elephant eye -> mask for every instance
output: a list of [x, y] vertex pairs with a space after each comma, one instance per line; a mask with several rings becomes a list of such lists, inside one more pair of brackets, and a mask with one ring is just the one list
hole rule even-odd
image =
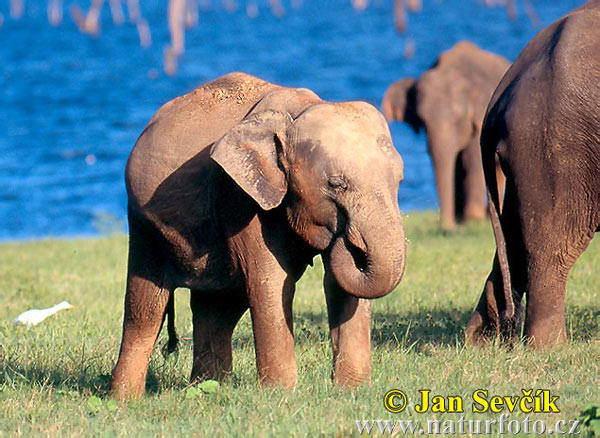
[[341, 176], [332, 176], [328, 178], [328, 183], [329, 187], [335, 190], [340, 191], [345, 191], [348, 187], [348, 185], [345, 179]]

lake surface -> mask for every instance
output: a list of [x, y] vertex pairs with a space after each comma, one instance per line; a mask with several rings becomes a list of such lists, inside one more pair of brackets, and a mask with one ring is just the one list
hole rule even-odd
[[[310, 88], [326, 100], [365, 100], [378, 106], [388, 84], [404, 76], [417, 76], [431, 65], [439, 53], [464, 38], [513, 60], [538, 31], [520, 8], [517, 21], [509, 21], [503, 8], [488, 9], [475, 0], [423, 0], [423, 11], [409, 16], [408, 32], [402, 36], [395, 33], [392, 21], [392, 0], [372, 0], [367, 11], [354, 12], [349, 1], [305, 0], [301, 9], [293, 9], [288, 1], [283, 2], [287, 12], [281, 20], [272, 16], [265, 0], [259, 2], [259, 16], [249, 20], [242, 0], [237, 11], [229, 14], [217, 0], [211, 10], [201, 14], [199, 26], [186, 32], [186, 48], [177, 77], [168, 77], [162, 71], [163, 50], [169, 39], [166, 23], [166, 1], [142, 1], [142, 14], [149, 21], [153, 44], [147, 49], [141, 49], [134, 25], [114, 26], [106, 4], [101, 18], [102, 34], [98, 39], [80, 33], [66, 12], [62, 26], [54, 28], [47, 23], [46, 0], [27, 0], [24, 18], [15, 22], [9, 18], [8, 1], [0, 3], [0, 12], [5, 17], [0, 32], [0, 240], [44, 237], [93, 235], [125, 227], [126, 201], [123, 173], [128, 153], [151, 116], [161, 104], [229, 71], [244, 71], [281, 85]], [[391, 127], [395, 145], [405, 161], [405, 180], [400, 187], [399, 203], [404, 211], [437, 208], [433, 176], [424, 135], [415, 135], [405, 126], [394, 122]], [[533, 1], [543, 27], [584, 2], [567, 0]], [[404, 52], [407, 37], [415, 40], [415, 56], [406, 60]]]

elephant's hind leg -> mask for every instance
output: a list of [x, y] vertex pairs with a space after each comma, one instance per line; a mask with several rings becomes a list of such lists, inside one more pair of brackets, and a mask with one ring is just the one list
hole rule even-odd
[[193, 339], [194, 343], [193, 364], [191, 376], [191, 381], [195, 382], [208, 379], [220, 379], [230, 372], [232, 368], [232, 337], [234, 329], [242, 315], [248, 308], [248, 301], [244, 292], [217, 291], [197, 291], [191, 290], [190, 303], [193, 315]]
[[468, 343], [473, 344], [480, 345], [493, 338], [499, 337], [502, 341], [511, 342], [516, 341], [520, 335], [521, 331], [523, 311], [522, 301], [523, 291], [521, 287], [512, 289], [514, 309], [514, 315], [510, 318], [506, 317], [507, 304], [505, 300], [503, 288], [503, 281], [497, 256], [495, 256], [492, 271], [489, 275], [486, 281], [483, 292], [478, 303], [477, 307], [471, 317], [466, 329], [466, 338]]
[[150, 356], [164, 320], [168, 301], [173, 289], [166, 281], [162, 263], [156, 259], [154, 254], [156, 250], [150, 240], [138, 238], [136, 229], [130, 227], [130, 248], [127, 287], [125, 303], [122, 341], [118, 361], [113, 371], [111, 381], [111, 391], [114, 396], [120, 399], [136, 398], [143, 395]]
[[521, 232], [521, 222], [518, 214], [516, 193], [513, 187], [507, 194], [506, 207], [503, 211], [501, 217], [502, 226], [506, 241], [507, 255], [511, 279], [511, 286], [514, 310], [512, 317], [507, 317], [508, 304], [505, 296], [503, 279], [497, 254], [494, 259], [492, 270], [486, 281], [479, 303], [467, 326], [466, 333], [467, 342], [474, 344], [481, 344], [490, 339], [499, 336], [504, 340], [510, 342], [518, 339], [521, 331], [523, 311], [522, 306], [522, 299], [526, 285], [527, 266], [526, 251]]
[[531, 249], [531, 260], [528, 272], [527, 299], [525, 326], [525, 336], [537, 348], [544, 348], [566, 341], [565, 306], [566, 287], [568, 274], [575, 262], [585, 250], [595, 234], [593, 228], [577, 230], [567, 242], [558, 242], [548, 238], [546, 245], [539, 244]]

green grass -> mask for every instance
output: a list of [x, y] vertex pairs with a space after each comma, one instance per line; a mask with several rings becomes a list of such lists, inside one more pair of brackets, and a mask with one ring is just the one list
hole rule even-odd
[[[459, 414], [416, 414], [410, 409], [397, 416], [383, 410], [382, 399], [387, 390], [400, 387], [415, 401], [418, 389], [430, 389], [442, 395], [462, 395], [468, 398], [474, 389], [487, 388], [491, 394], [518, 395], [522, 388], [546, 388], [559, 396], [560, 414], [543, 414], [545, 420], [574, 419], [587, 403], [600, 402], [600, 241], [596, 238], [574, 267], [569, 278], [567, 297], [568, 344], [552, 351], [534, 352], [519, 344], [511, 350], [495, 344], [479, 349], [464, 346], [464, 327], [477, 300], [490, 268], [495, 245], [488, 224], [471, 225], [448, 237], [438, 231], [435, 213], [418, 213], [406, 217], [406, 233], [409, 238], [407, 271], [397, 291], [374, 302], [372, 384], [352, 392], [335, 388], [330, 383], [331, 355], [321, 283], [322, 269], [320, 265], [307, 272], [298, 285], [295, 303], [295, 332], [299, 379], [296, 390], [258, 389], [249, 315], [245, 315], [234, 336], [234, 374], [214, 394], [186, 394], [191, 365], [191, 342], [184, 342], [179, 353], [165, 361], [157, 350], [151, 361], [146, 396], [142, 401], [116, 405], [107, 396], [109, 376], [118, 354], [125, 283], [127, 238], [123, 234], [94, 239], [50, 240], [0, 244], [0, 288], [3, 298], [0, 310], [0, 436], [155, 436], [347, 436], [356, 433], [355, 419], [459, 419]], [[13, 327], [13, 317], [30, 308], [48, 307], [66, 299], [76, 306], [75, 310], [63, 311], [31, 329]], [[191, 323], [187, 290], [176, 291], [177, 323], [180, 334], [190, 337]], [[468, 401], [465, 417], [473, 419], [498, 417], [471, 413]], [[165, 343], [165, 332], [158, 342]]]

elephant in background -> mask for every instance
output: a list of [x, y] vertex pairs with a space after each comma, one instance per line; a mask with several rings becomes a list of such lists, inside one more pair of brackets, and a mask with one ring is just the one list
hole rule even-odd
[[297, 281], [315, 256], [321, 253], [325, 269], [324, 284], [334, 360], [333, 380], [340, 385], [359, 385], [370, 380], [370, 300], [386, 295], [399, 284], [405, 269], [405, 238], [397, 198], [399, 182], [403, 179], [403, 160], [394, 148], [384, 116], [372, 106], [362, 102], [326, 103], [310, 90], [280, 87], [243, 73], [230, 73], [164, 105], [150, 121], [133, 148], [126, 167], [129, 231], [129, 258], [122, 341], [119, 357], [111, 378], [111, 392], [120, 399], [143, 395], [149, 359], [166, 315], [169, 319], [170, 350], [176, 345], [173, 317], [173, 293], [176, 287], [190, 287], [194, 346], [191, 381], [221, 377], [232, 369], [232, 333], [239, 319], [249, 308], [252, 318], [258, 374], [262, 384], [294, 387], [297, 374], [294, 352], [292, 304]]
[[[501, 81], [490, 102], [482, 130], [481, 149], [489, 200], [490, 214], [497, 246], [496, 256], [478, 305], [467, 326], [467, 340], [472, 343], [478, 343], [491, 336], [499, 336], [510, 341], [520, 337], [523, 311], [522, 298], [526, 295], [524, 335], [536, 349], [566, 341], [565, 300], [567, 276], [574, 263], [585, 250], [596, 232], [600, 231], [600, 32], [600, 0], [588, 3], [559, 20], [538, 34], [526, 47]], [[494, 164], [498, 159], [506, 176], [504, 203], [501, 208], [494, 172]]]
[[[462, 41], [440, 55], [435, 64], [418, 79], [406, 78], [393, 83], [385, 92], [382, 104], [383, 113], [388, 121], [403, 121], [409, 124], [417, 134], [423, 127], [427, 133], [429, 152], [432, 158], [440, 207], [441, 228], [446, 231], [455, 230], [457, 220], [480, 220], [486, 217], [486, 204], [485, 185], [479, 149], [480, 129], [490, 97], [510, 64], [506, 59], [486, 51], [467, 41]], [[503, 177], [499, 171], [498, 176], [502, 185]]]

